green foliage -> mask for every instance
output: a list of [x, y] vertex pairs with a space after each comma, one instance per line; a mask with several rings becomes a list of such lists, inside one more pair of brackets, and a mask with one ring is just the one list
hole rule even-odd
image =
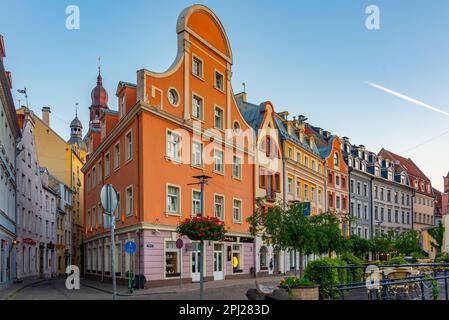
[[424, 250], [421, 250], [414, 252], [411, 254], [413, 259], [417, 260], [418, 259], [424, 259], [428, 257], [428, 255]]
[[374, 246], [372, 241], [362, 238], [356, 235], [351, 235], [348, 240], [344, 242], [344, 252], [348, 252], [353, 254], [357, 257], [361, 259], [363, 259], [368, 255], [370, 251], [372, 251]]
[[336, 298], [339, 294], [336, 290], [330, 287], [337, 285], [341, 283], [340, 275], [337, 268], [321, 268], [321, 266], [333, 266], [335, 267], [345, 265], [345, 263], [339, 259], [326, 258], [322, 258], [309, 262], [305, 271], [305, 278], [309, 279], [314, 282], [320, 284], [322, 290], [321, 292], [325, 298], [329, 297], [333, 294]]
[[441, 252], [442, 247], [443, 243], [443, 238], [445, 229], [440, 220], [438, 226], [437, 226], [428, 230], [429, 235], [436, 241], [432, 241], [432, 246], [436, 249], [438, 253]]
[[406, 260], [404, 259], [404, 255], [401, 254], [401, 255], [396, 256], [391, 258], [390, 260], [385, 263], [391, 265], [402, 264], [407, 264]]
[[263, 202], [264, 198], [256, 198], [255, 204], [255, 208], [256, 208], [252, 215], [247, 218], [246, 221], [248, 222], [249, 226], [249, 231], [252, 236], [256, 236], [259, 230], [260, 223], [261, 219], [260, 204]]
[[390, 253], [394, 251], [395, 251], [394, 244], [394, 233], [392, 232], [387, 232], [386, 234], [376, 235], [372, 241], [373, 247], [373, 251], [377, 252], [378, 253]]
[[299, 277], [291, 276], [283, 278], [280, 282], [280, 287], [286, 287], [288, 291], [289, 290], [292, 288], [298, 287], [301, 286], [310, 286], [315, 285], [315, 283], [307, 278], [305, 278], [305, 277], [301, 279]]
[[437, 256], [435, 260], [435, 262], [442, 263], [449, 263], [449, 254], [441, 254], [437, 255]]
[[[352, 268], [350, 269], [346, 269], [345, 276], [345, 283], [351, 283], [358, 282], [362, 281], [363, 277], [364, 268]], [[341, 261], [345, 263], [347, 265], [362, 265], [364, 261], [360, 259], [353, 254], [349, 253], [350, 252], [345, 252], [339, 257]]]
[[413, 230], [407, 230], [397, 236], [394, 242], [394, 246], [395, 250], [394, 251], [408, 255], [412, 254], [413, 252], [417, 252], [421, 250], [419, 244], [418, 236], [418, 232]]

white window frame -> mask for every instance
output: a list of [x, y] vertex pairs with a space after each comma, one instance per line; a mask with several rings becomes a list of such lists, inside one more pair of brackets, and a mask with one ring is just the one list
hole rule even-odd
[[[214, 217], [217, 217], [219, 220], [224, 221], [225, 221], [226, 216], [225, 211], [225, 196], [221, 194], [215, 193], [214, 194]], [[222, 198], [223, 202], [222, 203], [222, 216], [221, 218], [216, 215], [216, 213], [217, 197], [218, 197]]]
[[[181, 135], [177, 133], [170, 129], [166, 129], [166, 158], [174, 161], [179, 162], [181, 161]], [[176, 154], [173, 157], [169, 152], [169, 143], [174, 145], [173, 146], [174, 150], [172, 151]], [[178, 137], [178, 139], [177, 143], [172, 141], [169, 141], [169, 135]], [[177, 145], [177, 150], [176, 148]]]
[[[120, 141], [114, 145], [114, 171], [119, 169], [120, 167], [121, 154]], [[117, 145], [118, 147], [118, 154], [117, 151]]]
[[[215, 105], [214, 108], [214, 127], [215, 129], [223, 131], [225, 126], [225, 113], [223, 108], [217, 105]], [[219, 128], [216, 124], [216, 119], [217, 113], [216, 115], [217, 110], [220, 110], [221, 112], [221, 125]]]
[[[166, 186], [166, 214], [171, 215], [175, 215], [179, 216], [182, 215], [181, 204], [181, 193], [182, 189], [181, 186], [173, 184], [167, 183]], [[169, 210], [169, 187], [176, 188], [178, 189], [178, 196], [177, 207], [178, 205], [177, 211], [175, 211]]]
[[[205, 99], [201, 96], [194, 92], [192, 92], [192, 118], [197, 119], [195, 120], [203, 121], [204, 119], [204, 113]], [[201, 112], [200, 117], [197, 117], [194, 113], [194, 103], [195, 97], [199, 98], [201, 101], [202, 102], [200, 108], [201, 106], [200, 114]]]
[[[204, 60], [197, 55], [196, 54], [192, 54], [192, 60], [191, 65], [192, 69], [191, 71], [194, 76], [202, 80], [204, 80]], [[194, 62], [196, 58], [200, 63], [200, 68], [201, 74], [196, 74], [194, 71]]]
[[[125, 164], [133, 159], [133, 131], [131, 128], [125, 135]], [[130, 143], [128, 140], [128, 136], [130, 136]]]
[[[243, 160], [241, 156], [235, 155], [233, 156], [232, 173], [232, 177], [239, 180], [242, 180], [242, 166]], [[238, 168], [238, 175], [235, 175], [235, 168]], [[236, 161], [237, 158], [239, 162], [237, 166], [235, 159]]]
[[[133, 216], [134, 214], [134, 194], [133, 185], [129, 185], [125, 190], [125, 216], [128, 217]], [[131, 203], [129, 203], [128, 190], [131, 190]], [[129, 207], [130, 205], [130, 209]]]
[[[243, 203], [242, 199], [238, 198], [233, 198], [233, 200], [232, 204], [233, 208], [232, 215], [233, 223], [240, 223], [241, 225], [242, 221]], [[235, 219], [235, 209], [237, 208], [235, 205], [235, 203], [236, 201], [240, 203], [239, 212], [239, 219]]]
[[[224, 175], [225, 171], [224, 166], [224, 152], [223, 150], [218, 148], [214, 148], [214, 163], [213, 172], [216, 173], [223, 175]], [[221, 170], [217, 170], [217, 164], [216, 159], [217, 159], [216, 155], [217, 151], [221, 153]]]
[[[201, 191], [197, 189], [192, 189], [191, 198], [191, 214], [192, 216], [196, 216], [199, 213], [201, 213]], [[194, 202], [198, 201], [198, 205], [199, 209], [198, 212], [195, 212], [194, 207], [195, 207]], [[199, 194], [199, 199], [195, 199], [194, 196], [195, 193]]]
[[[191, 163], [193, 167], [203, 168], [204, 166], [204, 161], [203, 157], [204, 149], [204, 144], [200, 141], [192, 139], [192, 146], [191, 159], [192, 159]], [[195, 163], [195, 161], [194, 161], [196, 157], [195, 152], [194, 145], [200, 145], [200, 164]]]
[[[214, 72], [214, 88], [220, 91], [220, 92], [224, 92], [225, 90], [225, 78], [224, 73], [220, 72], [219, 70], [215, 69]], [[221, 75], [222, 77], [222, 87], [217, 86], [217, 74]]]
[[105, 153], [105, 162], [104, 160], [105, 164], [104, 168], [105, 170], [105, 178], [109, 177], [110, 175], [110, 153], [109, 151]]

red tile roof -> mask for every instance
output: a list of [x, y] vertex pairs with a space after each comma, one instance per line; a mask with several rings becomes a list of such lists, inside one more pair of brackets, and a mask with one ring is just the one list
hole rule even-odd
[[[395, 171], [401, 168], [407, 172], [410, 178], [411, 184], [416, 178], [418, 181], [418, 185], [422, 182], [431, 184], [430, 180], [419, 168], [410, 158], [406, 158], [392, 152], [383, 148], [379, 153], [383, 157], [392, 161], [395, 163]], [[425, 190], [424, 194], [432, 195], [432, 186], [430, 186], [430, 193]], [[414, 187], [413, 183], [412, 185], [410, 186]]]

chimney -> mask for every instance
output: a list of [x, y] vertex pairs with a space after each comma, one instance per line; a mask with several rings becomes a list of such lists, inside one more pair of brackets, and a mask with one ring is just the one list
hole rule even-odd
[[42, 119], [45, 124], [49, 127], [50, 127], [50, 116], [51, 110], [50, 112], [50, 107], [43, 107], [42, 110]]
[[236, 100], [237, 99], [241, 99], [243, 102], [247, 102], [247, 93], [245, 92], [241, 92], [235, 95]]

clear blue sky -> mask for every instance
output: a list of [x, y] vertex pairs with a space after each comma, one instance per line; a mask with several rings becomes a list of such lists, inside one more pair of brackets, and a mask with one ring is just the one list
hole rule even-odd
[[[228, 34], [234, 54], [233, 87], [236, 93], [242, 90], [241, 82], [246, 82], [249, 100], [256, 102], [271, 100], [277, 111], [288, 110], [291, 115], [305, 114], [312, 124], [320, 126], [340, 136], [349, 136], [352, 143], [362, 144], [376, 153], [383, 147], [412, 158], [432, 180], [435, 187], [442, 189], [442, 177], [449, 169], [449, 133], [409, 151], [403, 152], [449, 130], [449, 117], [429, 110], [367, 85], [366, 81], [376, 83], [449, 112], [449, 1], [442, 0], [424, 1], [397, 0], [393, 1], [316, 1], [218, 1], [197, 1], [210, 7], [220, 18]], [[116, 108], [115, 92], [118, 81], [136, 82], [136, 71], [141, 68], [162, 72], [172, 63], [176, 53], [175, 22], [181, 10], [194, 2], [190, 1], [101, 0], [89, 1], [66, 0], [14, 1], [0, 0], [2, 11], [0, 22], [0, 33], [4, 35], [7, 52], [5, 63], [8, 70], [12, 71], [16, 102], [20, 95], [15, 90], [27, 86], [30, 106], [39, 114], [42, 106], [50, 106], [52, 110], [52, 126], [66, 139], [69, 135], [68, 125], [74, 115], [75, 102], [79, 102], [79, 117], [87, 128], [91, 89], [95, 86], [97, 70], [97, 57], [101, 55], [104, 84], [109, 93], [111, 108]], [[81, 29], [69, 31], [65, 27], [65, 7], [71, 4], [79, 5], [81, 15]], [[365, 8], [371, 4], [379, 5], [381, 30], [370, 31], [365, 28]]]

